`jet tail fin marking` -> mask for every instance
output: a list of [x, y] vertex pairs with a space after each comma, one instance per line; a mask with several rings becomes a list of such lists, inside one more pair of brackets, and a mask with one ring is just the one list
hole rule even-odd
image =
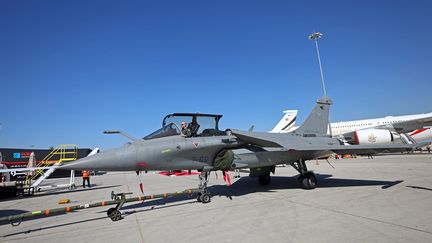
[[328, 136], [329, 120], [329, 112], [332, 102], [330, 98], [325, 96], [317, 100], [316, 105], [312, 111], [302, 125], [292, 133], [303, 135], [301, 136], [307, 137], [324, 136]]
[[290, 132], [294, 127], [296, 119], [297, 113], [299, 111], [295, 110], [287, 110], [283, 112], [285, 114], [275, 127], [269, 132], [274, 133], [283, 133]]

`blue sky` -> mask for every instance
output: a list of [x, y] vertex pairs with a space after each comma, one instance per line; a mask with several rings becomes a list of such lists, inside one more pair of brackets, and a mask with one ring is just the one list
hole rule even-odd
[[400, 115], [431, 112], [432, 26], [431, 1], [192, 1], [0, 1], [0, 76], [1, 84], [0, 121], [3, 125], [0, 135], [0, 147], [34, 147], [43, 148], [63, 143], [73, 143], [83, 147], [111, 148], [126, 142], [125, 138], [103, 135], [102, 131], [108, 129], [120, 129], [141, 137], [159, 128], [163, 117], [173, 112], [223, 113], [222, 127], [246, 129], [254, 123], [256, 131], [269, 131], [280, 119], [284, 109], [299, 109], [299, 122], [303, 121], [314, 105], [314, 100], [322, 95], [319, 72], [314, 44], [306, 37], [315, 30], [324, 33], [320, 46], [328, 94], [334, 101], [331, 116], [332, 121], [371, 118], [389, 115]]

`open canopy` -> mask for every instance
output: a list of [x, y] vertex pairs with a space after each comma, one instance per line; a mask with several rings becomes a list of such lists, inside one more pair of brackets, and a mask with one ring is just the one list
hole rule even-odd
[[180, 135], [181, 131], [181, 123], [186, 122], [188, 127], [191, 131], [192, 137], [205, 136], [212, 136], [225, 135], [225, 132], [219, 130], [219, 121], [222, 115], [211, 114], [189, 113], [174, 113], [168, 115], [163, 119], [162, 128], [150, 134], [143, 138], [145, 140], [153, 139], [163, 137], [178, 135]]

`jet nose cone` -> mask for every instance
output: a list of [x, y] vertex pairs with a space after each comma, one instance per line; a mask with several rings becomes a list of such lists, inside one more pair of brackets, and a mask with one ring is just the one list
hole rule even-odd
[[136, 154], [135, 149], [131, 146], [116, 149], [104, 151], [94, 155], [79, 159], [73, 162], [67, 163], [59, 167], [60, 169], [71, 170], [88, 170], [111, 171], [123, 171], [134, 170], [136, 163]]

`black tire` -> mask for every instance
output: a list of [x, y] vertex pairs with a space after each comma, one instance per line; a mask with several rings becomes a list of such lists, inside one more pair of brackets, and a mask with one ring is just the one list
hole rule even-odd
[[316, 176], [313, 173], [309, 172], [307, 173], [301, 177], [301, 181], [303, 189], [309, 190], [314, 189], [316, 188], [317, 182]]
[[197, 196], [197, 200], [198, 202], [202, 202], [202, 194], [200, 191]]
[[115, 209], [111, 212], [110, 217], [112, 221], [117, 221], [122, 219], [121, 212], [118, 210]]
[[117, 209], [113, 208], [111, 208], [107, 210], [107, 216], [110, 217], [111, 217], [112, 212]]
[[203, 194], [201, 197], [202, 204], [203, 203], [205, 204], [211, 202], [211, 198], [210, 194]]
[[266, 174], [268, 175], [263, 175], [258, 177], [258, 181], [260, 185], [265, 186], [269, 185], [271, 180], [271, 178], [270, 174]]

